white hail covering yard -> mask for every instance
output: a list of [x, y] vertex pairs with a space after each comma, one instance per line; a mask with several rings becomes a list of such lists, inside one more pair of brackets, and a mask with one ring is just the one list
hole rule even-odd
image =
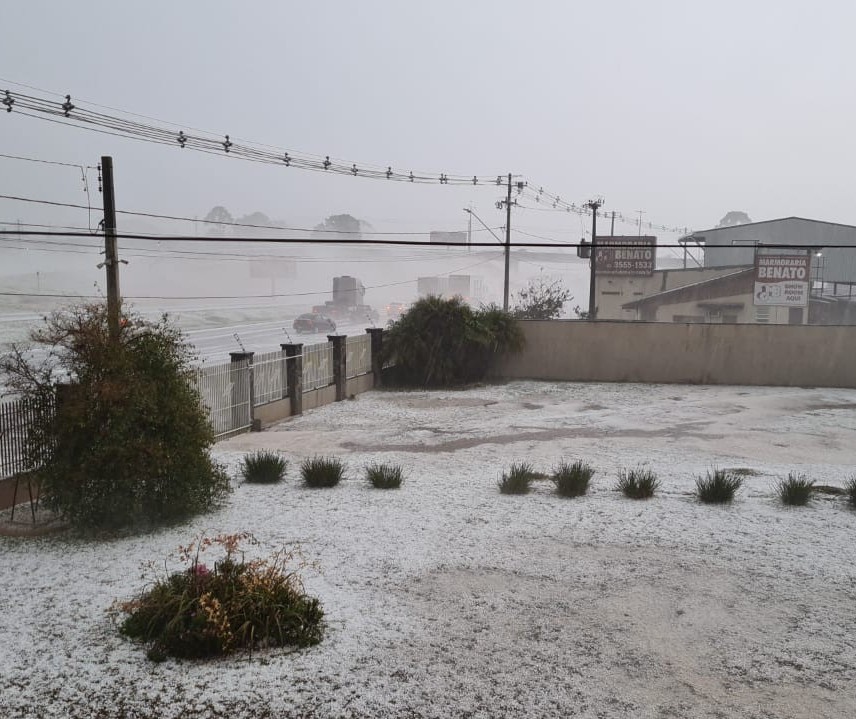
[[[856, 470], [856, 390], [575, 384], [516, 382], [455, 392], [375, 392], [320, 409], [261, 433], [240, 436], [215, 447], [233, 473], [243, 452], [258, 448], [280, 449], [292, 460], [287, 480], [279, 485], [238, 485], [222, 511], [153, 534], [102, 541], [0, 538], [0, 716], [105, 718], [278, 717], [744, 717], [853, 717], [856, 713], [856, 515], [841, 498], [822, 494], [806, 508], [784, 509], [773, 496], [773, 481], [795, 469], [826, 485], [842, 485]], [[317, 568], [304, 576], [308, 591], [321, 599], [329, 622], [321, 645], [295, 653], [280, 650], [214, 661], [150, 663], [143, 648], [120, 637], [106, 611], [115, 598], [129, 598], [143, 586], [141, 564], [175, 557], [174, 549], [199, 533], [250, 531], [269, 548], [296, 542]], [[529, 496], [500, 496], [496, 480], [512, 461], [528, 460], [545, 472], [561, 457], [586, 459], [598, 470], [588, 497], [559, 499], [548, 481], [539, 481]], [[692, 497], [695, 476], [714, 466], [755, 469], [732, 506], [703, 506]], [[308, 490], [298, 485], [297, 463], [314, 453], [340, 456], [349, 465], [349, 479], [334, 489]], [[662, 490], [650, 501], [629, 501], [613, 490], [618, 469], [646, 462], [662, 477]], [[364, 466], [374, 460], [401, 463], [408, 474], [401, 490], [372, 490], [361, 477]]]

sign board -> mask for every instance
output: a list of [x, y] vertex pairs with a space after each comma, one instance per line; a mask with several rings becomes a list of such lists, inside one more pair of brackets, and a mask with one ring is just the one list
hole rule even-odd
[[432, 243], [448, 243], [466, 245], [467, 243], [467, 233], [463, 231], [456, 231], [452, 232], [444, 231], [431, 231], [429, 235], [429, 241]]
[[655, 270], [656, 252], [656, 236], [605, 236], [597, 238], [596, 261], [596, 274], [632, 276], [651, 276]]
[[810, 257], [806, 254], [755, 254], [754, 305], [773, 306], [805, 307], [808, 303], [810, 278]]

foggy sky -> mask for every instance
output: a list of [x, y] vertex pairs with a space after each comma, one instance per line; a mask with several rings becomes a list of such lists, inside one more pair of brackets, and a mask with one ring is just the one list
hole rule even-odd
[[[856, 224], [851, 192], [856, 96], [853, 91], [855, 5], [845, 2], [510, 2], [495, 0], [411, 2], [370, 0], [329, 2], [150, 2], [5, 0], [0, 15], [5, 34], [0, 47], [0, 77], [126, 110], [294, 150], [400, 168], [465, 174], [518, 173], [575, 203], [602, 193], [608, 210], [645, 210], [645, 220], [702, 229], [714, 225], [727, 210], [745, 210], [756, 220], [792, 215]], [[385, 229], [464, 229], [463, 206], [471, 201], [489, 224], [502, 225], [495, 189], [397, 185], [240, 162], [70, 128], [0, 112], [0, 151], [94, 165], [102, 153], [114, 156], [118, 207], [200, 216], [219, 203], [236, 215], [258, 210], [303, 227], [335, 212], [349, 212]], [[80, 202], [81, 179], [71, 170], [0, 160], [0, 193]], [[512, 220], [517, 227], [576, 241], [583, 230], [576, 215], [520, 210]], [[0, 220], [71, 219], [66, 215], [0, 202]]]

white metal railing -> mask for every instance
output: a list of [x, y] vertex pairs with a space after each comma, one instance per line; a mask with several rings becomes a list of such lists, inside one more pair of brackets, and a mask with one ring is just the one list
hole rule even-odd
[[279, 400], [287, 396], [286, 361], [284, 350], [256, 354], [253, 361], [254, 379], [254, 405], [258, 406]]
[[203, 405], [207, 409], [210, 423], [216, 437], [247, 429], [251, 425], [249, 371], [249, 363], [246, 359], [241, 361], [200, 367], [195, 370], [193, 378]]
[[333, 357], [332, 342], [328, 342], [303, 347], [303, 391], [307, 392], [316, 389], [326, 387], [333, 383]]
[[348, 337], [346, 341], [346, 373], [348, 379], [363, 375], [371, 372], [372, 367], [371, 362], [371, 336], [367, 335]]

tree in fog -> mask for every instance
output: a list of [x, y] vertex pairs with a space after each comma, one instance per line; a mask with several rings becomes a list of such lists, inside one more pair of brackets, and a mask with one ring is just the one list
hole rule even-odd
[[729, 211], [720, 221], [717, 226], [717, 228], [730, 227], [739, 225], [752, 223], [752, 220], [746, 212], [742, 211]]
[[559, 278], [551, 280], [541, 276], [531, 279], [526, 287], [517, 293], [515, 303], [512, 309], [512, 315], [518, 319], [554, 319], [560, 317], [565, 303], [570, 301], [574, 298]]
[[226, 208], [222, 206], [215, 206], [204, 218], [205, 222], [216, 223], [209, 226], [208, 234], [217, 235], [225, 235], [228, 229], [227, 226], [233, 224], [234, 220], [232, 216]]
[[369, 223], [358, 219], [348, 214], [340, 214], [327, 217], [324, 221], [313, 228], [319, 237], [330, 236], [328, 233], [341, 233], [345, 234], [344, 239], [362, 239], [362, 231], [371, 231], [372, 227]]

